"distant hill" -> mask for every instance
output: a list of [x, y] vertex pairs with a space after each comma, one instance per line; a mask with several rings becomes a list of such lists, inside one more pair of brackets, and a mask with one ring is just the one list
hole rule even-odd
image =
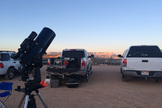
[[61, 53], [62, 52], [46, 52], [48, 53], [44, 55], [43, 58], [55, 58], [60, 57]]
[[[104, 58], [109, 59], [110, 58], [114, 59], [118, 59], [117, 55], [115, 53], [111, 52], [88, 52], [89, 55], [92, 55], [93, 54], [95, 58]], [[56, 58], [60, 56], [61, 54], [61, 52], [48, 52], [47, 54], [42, 57], [45, 58]]]
[[94, 57], [97, 58], [104, 58], [109, 59], [107, 58], [117, 59], [118, 58], [116, 54], [112, 52], [89, 52], [89, 56], [90, 55], [94, 54]]

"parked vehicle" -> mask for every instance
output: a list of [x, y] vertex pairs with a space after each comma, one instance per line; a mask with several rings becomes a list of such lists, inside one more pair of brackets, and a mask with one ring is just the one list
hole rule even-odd
[[80, 81], [80, 79], [85, 79], [83, 80], [88, 81], [88, 77], [89, 75], [92, 71], [92, 62], [90, 57], [85, 49], [64, 49], [61, 54], [61, 57], [56, 59], [52, 59], [52, 58], [48, 60], [48, 64], [47, 69], [48, 74], [51, 75], [51, 78], [60, 79], [68, 78], [67, 79], [66, 85], [68, 86], [75, 85], [75, 84], [78, 85]]
[[19, 60], [15, 60], [10, 57], [13, 53], [16, 53], [13, 51], [0, 51], [0, 75], [5, 75], [5, 79], [13, 79], [16, 74], [17, 72], [18, 74], [18, 69], [21, 65], [20, 66]]
[[152, 45], [153, 46], [149, 45], [148, 46], [144, 45], [146, 46], [132, 46], [127, 49], [124, 53], [123, 56], [119, 55], [117, 56], [122, 58], [120, 68], [121, 66], [122, 80], [124, 81], [128, 81], [129, 76], [141, 77], [145, 77], [147, 79], [148, 77], [155, 78], [156, 82], [158, 82], [159, 78], [162, 78], [162, 54], [158, 46]]

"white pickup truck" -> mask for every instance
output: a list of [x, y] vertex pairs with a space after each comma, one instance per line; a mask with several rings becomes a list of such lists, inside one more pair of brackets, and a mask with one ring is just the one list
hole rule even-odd
[[20, 66], [19, 60], [15, 60], [10, 57], [13, 53], [16, 53], [13, 51], [0, 51], [0, 75], [5, 75], [5, 79], [13, 79], [16, 74], [18, 73], [18, 69], [21, 65]]
[[130, 47], [124, 52], [123, 56], [119, 55], [117, 56], [122, 58], [121, 62], [121, 66], [122, 80], [124, 81], [128, 81], [128, 78], [130, 78], [130, 76], [142, 77], [146, 78], [146, 79], [150, 77], [155, 79], [156, 82], [158, 82], [159, 78], [162, 78], [162, 54], [158, 46], [154, 45], [150, 46], [152, 45], [146, 46], [147, 45], [144, 45], [140, 46], [132, 46]]

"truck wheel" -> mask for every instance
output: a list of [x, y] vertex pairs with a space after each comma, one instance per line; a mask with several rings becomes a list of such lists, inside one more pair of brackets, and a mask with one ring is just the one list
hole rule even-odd
[[122, 81], [127, 82], [128, 80], [127, 76], [125, 76], [122, 72]]
[[10, 79], [10, 80], [14, 78], [15, 74], [14, 75], [15, 69], [11, 67], [11, 68], [8, 69], [6, 75], [5, 74], [5, 79], [8, 79], [6, 80]]
[[120, 73], [122, 73], [122, 69], [120, 69]]
[[90, 74], [92, 74], [92, 67], [91, 65]]
[[88, 82], [88, 78], [89, 76], [88, 71], [84, 77], [84, 81], [87, 82]]
[[158, 83], [159, 81], [158, 77], [157, 79], [156, 77], [155, 82]]

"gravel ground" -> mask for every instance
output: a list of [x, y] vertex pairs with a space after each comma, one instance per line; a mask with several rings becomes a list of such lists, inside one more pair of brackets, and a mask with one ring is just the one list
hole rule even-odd
[[[87, 82], [81, 82], [81, 83], [78, 88], [68, 88], [64, 85], [58, 88], [50, 88], [50, 84], [46, 88], [39, 89], [42, 96], [46, 103], [49, 108], [161, 108], [162, 106], [162, 82], [157, 83], [152, 79], [148, 79], [147, 81], [143, 79], [137, 78], [133, 78], [131, 81], [127, 82], [122, 82], [121, 80], [120, 67], [118, 66], [110, 66], [105, 65], [101, 66], [93, 66], [93, 72], [89, 77], [89, 81]], [[11, 96], [8, 99], [6, 103], [9, 108], [17, 108], [18, 105], [24, 93], [16, 92], [18, 91], [13, 91]], [[14, 84], [13, 87], [14, 90], [17, 86], [21, 86], [24, 87], [24, 83], [23, 81], [19, 81], [17, 80], [19, 79], [15, 78], [11, 80]], [[38, 108], [44, 108], [38, 97], [39, 96], [35, 96], [37, 105]], [[46, 71], [45, 72], [46, 66], [45, 66], [41, 69], [42, 79], [43, 80], [45, 79]], [[0, 76], [0, 81], [10, 81], [8, 80], [4, 80], [4, 78]]]

